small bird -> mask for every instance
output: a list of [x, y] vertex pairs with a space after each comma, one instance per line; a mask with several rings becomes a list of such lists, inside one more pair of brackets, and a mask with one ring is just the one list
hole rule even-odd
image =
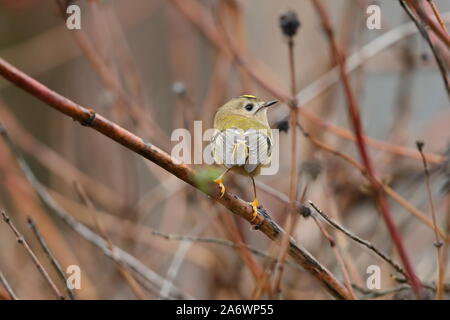
[[223, 182], [224, 175], [231, 170], [239, 174], [250, 177], [252, 181], [254, 194], [254, 200], [249, 203], [253, 210], [253, 216], [252, 221], [256, 218], [258, 205], [259, 205], [256, 194], [256, 188], [254, 177], [260, 173], [262, 167], [270, 165], [272, 150], [273, 146], [272, 135], [267, 117], [267, 108], [277, 103], [279, 101], [264, 101], [252, 95], [242, 95], [229, 101], [219, 108], [216, 113], [214, 119], [214, 129], [218, 130], [213, 136], [211, 140], [212, 144], [212, 155], [215, 163], [225, 166], [226, 170], [214, 181], [221, 187], [221, 197], [224, 195], [225, 189]]

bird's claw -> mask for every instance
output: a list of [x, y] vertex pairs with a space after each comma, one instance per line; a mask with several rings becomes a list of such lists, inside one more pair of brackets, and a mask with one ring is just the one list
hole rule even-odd
[[225, 192], [225, 187], [223, 183], [223, 179], [220, 177], [214, 180], [213, 181], [217, 184], [218, 184], [221, 190], [221, 193], [219, 199], [222, 198]]
[[258, 209], [259, 203], [257, 199], [254, 199], [253, 202], [249, 202], [249, 203], [253, 210], [252, 217], [252, 219], [250, 221], [252, 224], [254, 220], [255, 220], [258, 215]]

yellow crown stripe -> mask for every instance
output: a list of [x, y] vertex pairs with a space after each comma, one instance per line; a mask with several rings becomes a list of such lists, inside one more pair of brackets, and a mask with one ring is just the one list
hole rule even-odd
[[253, 99], [257, 99], [257, 97], [253, 95], [243, 95], [239, 97]]

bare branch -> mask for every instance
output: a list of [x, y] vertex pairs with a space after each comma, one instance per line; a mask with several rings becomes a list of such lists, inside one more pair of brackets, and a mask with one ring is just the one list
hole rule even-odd
[[348, 117], [353, 129], [356, 139], [356, 145], [369, 181], [373, 187], [375, 192], [375, 198], [387, 228], [398, 252], [412, 286], [415, 295], [419, 298], [421, 289], [419, 280], [416, 274], [399, 232], [393, 220], [389, 205], [387, 201], [384, 189], [378, 178], [371, 158], [369, 154], [361, 120], [359, 106], [354, 94], [348, 75], [345, 69], [345, 55], [339, 47], [335, 38], [334, 33], [327, 11], [320, 0], [313, 0], [313, 4], [317, 12], [321, 19], [322, 25], [328, 39], [330, 52], [339, 68], [340, 77], [344, 88], [347, 104]]
[[51, 251], [36, 225], [35, 221], [31, 217], [27, 217], [27, 221], [29, 225], [41, 246], [44, 251], [49, 259], [57, 274], [59, 276], [63, 283], [71, 300], [75, 300], [75, 295], [73, 291], [67, 285], [67, 279], [66, 275], [61, 266]]
[[18, 300], [18, 298], [1, 271], [0, 269], [0, 281], [8, 293], [12, 300]]
[[21, 244], [32, 259], [38, 270], [42, 275], [53, 291], [58, 299], [64, 300], [65, 298], [61, 293], [39, 260], [25, 239], [15, 226], [11, 220], [9, 216], [8, 217], [3, 209], [1, 212], [3, 219], [8, 225], [15, 235], [18, 243]]
[[[114, 245], [114, 252], [110, 250], [107, 242], [99, 235], [83, 224], [76, 220], [52, 198], [45, 188], [37, 179], [20, 152], [9, 136], [6, 130], [0, 122], [0, 133], [8, 146], [14, 154], [23, 173], [45, 206], [55, 215], [81, 236], [101, 249], [105, 255], [112, 259], [114, 254], [116, 259], [125, 265], [147, 283], [147, 287], [152, 289], [157, 288], [158, 291], [164, 280], [164, 279], [133, 256], [127, 252]], [[177, 288], [172, 288], [173, 296], [163, 298], [190, 299], [194, 299], [189, 295], [184, 293]]]
[[331, 225], [335, 228], [343, 233], [348, 237], [358, 243], [366, 247], [377, 255], [382, 259], [392, 266], [395, 270], [401, 274], [406, 277], [406, 274], [402, 268], [397, 264], [389, 257], [374, 246], [372, 243], [357, 236], [347, 229], [336, 222], [315, 205], [312, 201], [309, 201], [310, 204], [321, 217]]
[[[100, 115], [81, 106], [53, 91], [39, 82], [25, 74], [2, 59], [0, 59], [0, 74], [7, 79], [55, 109], [79, 122], [83, 125], [90, 127], [149, 160], [196, 188], [197, 187], [194, 181], [195, 171], [188, 166], [173, 160], [168, 154], [151, 143], [146, 141]], [[209, 189], [207, 194], [235, 214], [249, 221], [254, 221], [258, 229], [272, 240], [279, 240], [284, 231], [269, 217], [265, 210], [260, 210], [256, 218], [252, 220], [252, 208], [244, 201], [228, 191], [220, 198], [220, 191], [217, 185]], [[305, 249], [299, 246], [291, 239], [289, 245], [289, 254], [326, 287], [332, 295], [341, 299], [348, 299], [349, 295], [345, 287]], [[93, 238], [91, 230], [83, 226], [83, 233], [89, 233], [89, 238]], [[73, 224], [73, 220], [65, 218]], [[100, 238], [103, 245], [105, 241]]]

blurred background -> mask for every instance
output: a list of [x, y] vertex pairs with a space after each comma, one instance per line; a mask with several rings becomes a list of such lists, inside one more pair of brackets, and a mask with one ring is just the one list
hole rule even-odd
[[[232, 97], [249, 93], [265, 99], [280, 99], [276, 92], [290, 92], [288, 43], [279, 28], [279, 16], [289, 8], [296, 12], [302, 25], [295, 37], [295, 68], [301, 125], [317, 139], [359, 161], [359, 156], [351, 137], [345, 97], [319, 16], [309, 0], [233, 0], [184, 0], [84, 1], [0, 0], [0, 57], [62, 95], [109, 118], [170, 153], [172, 131], [177, 128], [193, 129], [193, 120], [203, 120], [203, 129], [211, 128], [214, 111]], [[43, 206], [4, 140], [0, 141], [0, 206], [11, 218], [64, 295], [64, 287], [25, 220], [31, 215], [64, 271], [70, 264], [81, 267], [81, 289], [73, 291], [79, 299], [193, 298], [204, 299], [244, 299], [269, 297], [254, 274], [255, 266], [266, 271], [270, 280], [274, 272], [273, 259], [279, 251], [262, 233], [252, 230], [247, 222], [235, 216], [174, 176], [103, 136], [68, 119], [2, 78], [0, 82], [0, 119], [34, 173], [56, 202], [78, 221], [138, 259], [158, 279], [153, 282], [107, 257], [103, 251]], [[378, 174], [407, 203], [388, 197], [390, 208], [419, 279], [433, 288], [437, 270], [433, 228], [421, 218], [431, 219], [422, 162], [414, 142], [423, 140], [429, 161], [432, 194], [439, 227], [450, 231], [449, 167], [450, 119], [449, 98], [432, 52], [397, 1], [323, 0], [338, 42], [352, 64], [351, 83], [359, 105], [365, 133], [373, 139], [369, 149]], [[388, 231], [374, 203], [370, 185], [358, 169], [299, 135], [298, 152], [299, 192], [344, 226], [400, 263]], [[367, 266], [378, 265], [381, 271], [381, 298], [408, 297], [409, 289], [391, 276], [396, 271], [377, 256], [322, 222], [322, 226], [335, 238], [357, 298], [374, 298], [378, 295], [366, 288]], [[0, 224], [0, 270], [20, 299], [54, 299], [54, 293], [4, 222]], [[289, 194], [290, 132], [280, 134], [280, 168], [277, 175], [259, 177], [259, 202], [281, 226], [286, 222], [286, 206], [278, 194]], [[344, 278], [334, 250], [311, 218], [298, 218], [292, 235], [342, 282]], [[283, 278], [282, 295], [284, 299], [328, 299], [332, 298], [313, 277], [288, 259]], [[245, 200], [252, 200], [251, 180], [230, 174], [226, 179], [226, 186]], [[67, 30], [65, 8], [70, 2], [81, 7], [81, 30]], [[368, 30], [366, 8], [372, 3], [381, 7], [381, 30]], [[290, 112], [285, 101], [268, 113], [274, 128]], [[450, 1], [434, 0], [444, 20], [450, 23]], [[449, 50], [434, 37], [448, 70], [450, 59]], [[244, 242], [259, 252], [250, 252], [235, 243]], [[0, 298], [9, 298], [4, 289], [0, 286]], [[447, 261], [448, 242], [441, 248]]]

